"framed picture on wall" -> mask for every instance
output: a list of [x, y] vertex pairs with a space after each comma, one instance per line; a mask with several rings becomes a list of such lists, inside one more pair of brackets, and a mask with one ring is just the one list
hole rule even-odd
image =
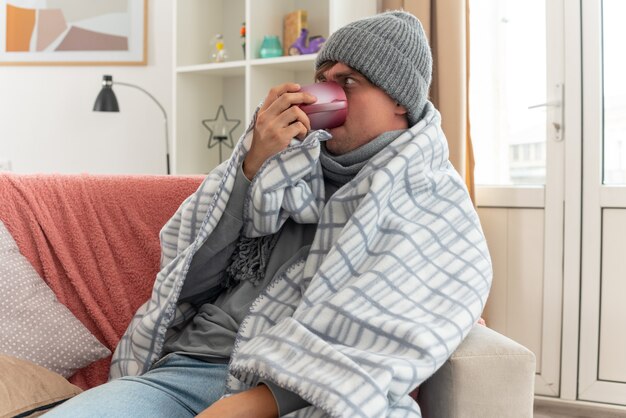
[[0, 65], [147, 65], [147, 0], [0, 0]]

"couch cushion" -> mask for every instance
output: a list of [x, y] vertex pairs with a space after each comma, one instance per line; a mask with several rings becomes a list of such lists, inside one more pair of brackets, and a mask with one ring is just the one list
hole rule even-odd
[[5, 355], [0, 355], [0, 418], [19, 416], [20, 417], [33, 417], [38, 416], [58, 404], [80, 393], [81, 389], [71, 384], [61, 376], [37, 365], [28, 361]]
[[57, 300], [54, 294], [29, 263], [20, 253], [13, 239], [1, 221], [0, 223], [0, 353], [7, 354], [20, 358], [26, 359], [60, 374], [65, 377], [69, 377], [77, 370], [97, 360], [110, 355], [110, 351], [97, 340], [68, 309]]

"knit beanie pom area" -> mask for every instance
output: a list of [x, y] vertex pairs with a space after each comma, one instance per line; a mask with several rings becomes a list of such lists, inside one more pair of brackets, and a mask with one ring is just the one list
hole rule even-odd
[[350, 23], [334, 32], [324, 44], [316, 59], [315, 66], [317, 70], [325, 61], [336, 61], [341, 62], [360, 72], [374, 84], [383, 90], [393, 99], [407, 109], [407, 116], [411, 126], [419, 121], [428, 97], [428, 93], [432, 77], [432, 56], [429, 44], [421, 24], [417, 18], [411, 14], [403, 11], [390, 11]]

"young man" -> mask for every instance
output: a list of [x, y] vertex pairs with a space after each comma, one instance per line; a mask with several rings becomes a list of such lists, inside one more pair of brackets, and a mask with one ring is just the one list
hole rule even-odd
[[491, 284], [491, 265], [479, 221], [461, 180], [447, 160], [447, 145], [439, 124], [439, 114], [427, 100], [433, 62], [420, 22], [407, 12], [390, 12], [349, 24], [331, 35], [316, 59], [317, 81], [336, 81], [345, 89], [349, 111], [344, 125], [327, 131], [310, 132], [309, 118], [297, 105], [317, 100], [290, 82], [272, 89], [230, 159], [213, 171], [194, 195], [190, 196], [162, 231], [162, 269], [157, 278], [151, 299], [138, 311], [116, 351], [111, 368], [112, 381], [72, 399], [51, 412], [50, 416], [130, 416], [273, 417], [286, 415], [302, 417], [340, 416], [345, 417], [420, 416], [419, 407], [407, 394], [437, 370], [461, 342], [481, 313]]

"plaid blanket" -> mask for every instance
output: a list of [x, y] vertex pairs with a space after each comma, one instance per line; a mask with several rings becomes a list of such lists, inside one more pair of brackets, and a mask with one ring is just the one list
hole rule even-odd
[[[278, 274], [257, 300], [241, 325], [230, 364], [227, 386], [230, 393], [244, 390], [264, 378], [300, 395], [313, 405], [291, 415], [301, 417], [385, 417], [421, 416], [418, 405], [407, 394], [434, 373], [456, 349], [481, 314], [489, 291], [492, 273], [490, 259], [480, 223], [461, 179], [448, 161], [448, 150], [438, 111], [429, 103], [425, 117], [371, 159], [355, 177], [324, 203], [324, 183], [319, 159], [320, 141], [328, 139], [328, 133], [318, 130], [266, 161], [251, 184], [244, 208], [244, 235], [257, 236], [277, 232], [287, 218], [319, 225], [310, 250]], [[162, 230], [162, 269], [156, 279], [151, 299], [140, 308], [114, 354], [110, 377], [143, 373], [159, 356], [167, 329], [194, 314], [190, 306], [176, 303], [193, 254], [212, 233], [224, 210], [238, 169], [251, 144], [251, 127], [238, 143], [231, 158], [210, 173], [194, 195], [188, 198]]]

